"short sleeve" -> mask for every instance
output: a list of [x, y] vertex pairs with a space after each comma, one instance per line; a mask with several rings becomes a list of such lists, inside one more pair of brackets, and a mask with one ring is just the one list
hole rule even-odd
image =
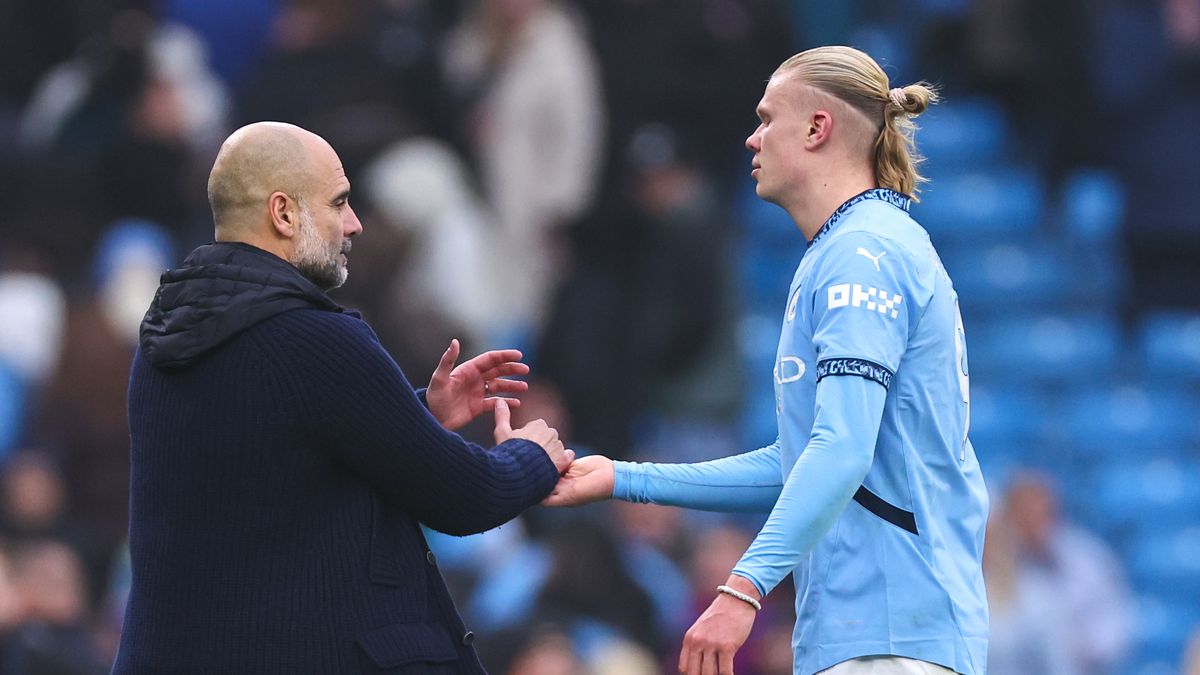
[[850, 232], [831, 240], [814, 270], [812, 328], [817, 360], [816, 375], [817, 381], [829, 376], [853, 375], [872, 380], [888, 388], [907, 347], [911, 328], [928, 300], [929, 292], [919, 279], [919, 271], [906, 250], [898, 242], [866, 232]]

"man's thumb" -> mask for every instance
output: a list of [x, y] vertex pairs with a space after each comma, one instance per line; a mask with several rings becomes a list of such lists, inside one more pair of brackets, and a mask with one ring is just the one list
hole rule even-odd
[[494, 436], [497, 444], [502, 443], [510, 437], [512, 432], [511, 425], [511, 414], [507, 403], [501, 398], [497, 398], [493, 409], [495, 424]]

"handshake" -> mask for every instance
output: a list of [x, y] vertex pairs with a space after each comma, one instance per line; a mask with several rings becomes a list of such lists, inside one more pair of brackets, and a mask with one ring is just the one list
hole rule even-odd
[[524, 439], [535, 443], [543, 448], [560, 473], [559, 481], [549, 496], [541, 503], [545, 506], [576, 506], [612, 498], [614, 479], [613, 461], [605, 457], [596, 455], [576, 459], [574, 451], [565, 447], [556, 430], [541, 419], [536, 419], [517, 429], [511, 428], [511, 413], [504, 399], [498, 399], [494, 408], [495, 425], [494, 436], [496, 444], [515, 438]]

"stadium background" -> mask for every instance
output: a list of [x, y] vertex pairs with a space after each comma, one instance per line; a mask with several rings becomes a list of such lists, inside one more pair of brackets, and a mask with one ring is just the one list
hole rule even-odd
[[[918, 139], [932, 180], [913, 214], [931, 232], [962, 297], [972, 370], [972, 436], [994, 499], [987, 568], [993, 616], [992, 673], [1166, 674], [1200, 669], [1187, 647], [1200, 629], [1200, 227], [1200, 0], [620, 0], [439, 2], [432, 0], [3, 0], [0, 14], [0, 673], [104, 673], [115, 648], [129, 573], [124, 548], [128, 471], [124, 392], [138, 323], [162, 271], [212, 235], [203, 184], [220, 139], [243, 122], [289, 120], [324, 135], [343, 156], [365, 232], [355, 243], [350, 281], [332, 297], [364, 312], [412, 381], [423, 383], [450, 337], [464, 338], [467, 351], [518, 344], [535, 369], [521, 417], [543, 416], [577, 447], [623, 458], [686, 461], [759, 447], [773, 439], [772, 362], [785, 289], [805, 244], [782, 210], [754, 199], [743, 140], [757, 124], [752, 110], [773, 67], [795, 51], [821, 44], [852, 43], [880, 59], [896, 85], [924, 78], [939, 84], [946, 101], [922, 118]], [[539, 509], [481, 538], [432, 537], [444, 571], [491, 672], [516, 674], [669, 672], [681, 637], [754, 533], [757, 521], [611, 503], [564, 512]], [[791, 602], [786, 585], [772, 595], [737, 663], [739, 674], [789, 673]], [[467, 431], [479, 441], [490, 435], [486, 420]]]

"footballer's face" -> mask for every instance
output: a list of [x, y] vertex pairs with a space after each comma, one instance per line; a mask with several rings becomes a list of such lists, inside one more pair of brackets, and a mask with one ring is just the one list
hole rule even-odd
[[801, 163], [804, 156], [804, 143], [809, 130], [808, 117], [805, 113], [804, 101], [797, 90], [802, 86], [793, 77], [776, 75], [769, 82], [756, 110], [760, 124], [746, 141], [746, 147], [754, 152], [751, 176], [757, 180], [756, 192], [760, 198], [776, 203], [786, 201], [787, 195], [795, 191], [803, 173]]

